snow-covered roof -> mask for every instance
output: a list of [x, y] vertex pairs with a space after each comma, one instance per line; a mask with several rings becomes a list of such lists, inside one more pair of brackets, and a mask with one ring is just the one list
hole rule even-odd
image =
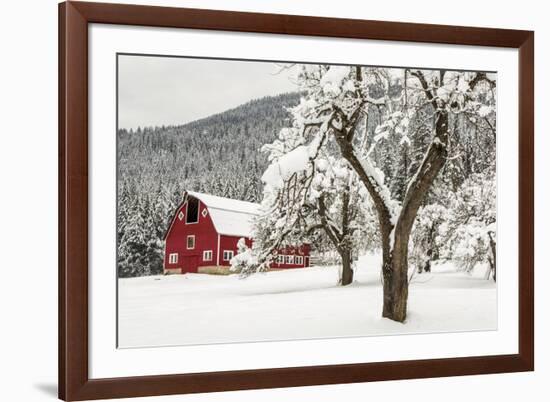
[[259, 204], [237, 200], [201, 193], [189, 191], [188, 195], [192, 196], [198, 199], [207, 206], [212, 221], [218, 233], [224, 235], [248, 237], [252, 237], [253, 225], [253, 218], [259, 214]]

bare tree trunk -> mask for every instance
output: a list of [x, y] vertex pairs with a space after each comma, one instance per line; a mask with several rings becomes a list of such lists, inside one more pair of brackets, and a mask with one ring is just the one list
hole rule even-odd
[[342, 250], [341, 258], [342, 262], [342, 270], [341, 285], [344, 286], [351, 284], [353, 282], [354, 272], [352, 268], [352, 261], [351, 250]]
[[408, 290], [408, 274], [407, 248], [395, 248], [389, 258], [383, 260], [383, 274], [384, 279], [383, 290], [383, 309], [382, 316], [400, 322], [406, 321], [407, 312]]
[[342, 226], [341, 237], [339, 246], [341, 250], [342, 264], [343, 268], [342, 273], [341, 283], [343, 287], [350, 284], [353, 282], [352, 255], [349, 236], [350, 236], [349, 224], [350, 216], [350, 190], [347, 186], [342, 195]]
[[430, 271], [431, 273], [431, 257], [428, 257], [423, 268], [423, 272], [429, 273]]
[[489, 259], [493, 279], [496, 283], [497, 278], [497, 274], [496, 270], [497, 266], [496, 259], [496, 242], [491, 234], [489, 234], [491, 252], [492, 256]]
[[342, 197], [342, 225], [340, 230], [332, 225], [330, 223], [327, 218], [327, 212], [324, 197], [320, 197], [318, 201], [319, 210], [319, 214], [321, 218], [321, 226], [325, 231], [327, 235], [333, 244], [341, 259], [342, 265], [342, 273], [339, 279], [339, 283], [343, 286], [349, 285], [353, 282], [352, 253], [349, 236], [351, 235], [349, 227], [350, 199], [349, 188], [344, 190]]

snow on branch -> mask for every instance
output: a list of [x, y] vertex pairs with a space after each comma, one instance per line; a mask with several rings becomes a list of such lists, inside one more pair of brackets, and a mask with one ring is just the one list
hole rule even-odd
[[308, 145], [301, 145], [281, 156], [272, 162], [263, 174], [261, 179], [265, 186], [273, 190], [281, 189], [286, 181], [295, 173], [307, 170], [317, 155], [322, 142], [322, 136], [316, 136]]
[[391, 193], [384, 181], [384, 176], [383, 172], [379, 169], [373, 166], [369, 159], [365, 158], [360, 160], [362, 166], [368, 177], [373, 180], [374, 187], [377, 193], [380, 197], [390, 215], [390, 219], [391, 223], [395, 225], [397, 218], [399, 215], [399, 203], [391, 197]]

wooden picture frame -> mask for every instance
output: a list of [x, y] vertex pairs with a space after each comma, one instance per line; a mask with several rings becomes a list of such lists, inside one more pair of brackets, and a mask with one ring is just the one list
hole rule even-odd
[[[534, 369], [534, 97], [534, 32], [527, 31], [313, 17], [113, 4], [71, 2], [59, 4], [59, 397], [64, 400], [81, 400], [299, 386], [496, 373], [530, 371]], [[101, 379], [90, 379], [88, 371], [88, 256], [88, 26], [92, 23], [198, 29], [381, 40], [519, 48], [519, 262], [519, 354], [506, 355], [317, 366]]]

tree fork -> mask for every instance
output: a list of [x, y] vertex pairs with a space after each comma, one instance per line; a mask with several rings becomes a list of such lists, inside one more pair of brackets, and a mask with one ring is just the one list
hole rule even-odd
[[448, 133], [448, 112], [440, 110], [437, 115], [435, 129], [435, 136], [423, 162], [420, 167], [417, 175], [410, 184], [405, 196], [402, 208], [393, 232], [393, 245], [389, 262], [384, 261], [384, 268], [390, 270], [384, 283], [384, 297], [383, 316], [399, 322], [405, 322], [407, 315], [408, 283], [408, 242], [418, 210], [433, 181], [446, 162]]
[[[410, 73], [418, 78], [429, 102], [433, 105], [435, 113], [435, 135], [416, 174], [410, 183], [405, 194], [401, 210], [396, 222], [391, 221], [392, 215], [373, 182], [355, 153], [350, 139], [353, 139], [353, 133], [355, 126], [340, 109], [335, 110], [337, 116], [341, 122], [344, 129], [336, 127], [329, 122], [333, 131], [342, 156], [356, 172], [372, 198], [377, 212], [382, 240], [383, 262], [382, 266], [384, 282], [383, 288], [384, 294], [383, 310], [382, 316], [400, 322], [405, 322], [407, 315], [408, 283], [408, 243], [412, 228], [419, 208], [434, 179], [446, 162], [447, 154], [449, 116], [440, 99], [434, 95], [421, 70]], [[360, 68], [356, 68], [357, 79], [361, 81]], [[440, 82], [442, 82], [446, 71], [440, 71]]]

